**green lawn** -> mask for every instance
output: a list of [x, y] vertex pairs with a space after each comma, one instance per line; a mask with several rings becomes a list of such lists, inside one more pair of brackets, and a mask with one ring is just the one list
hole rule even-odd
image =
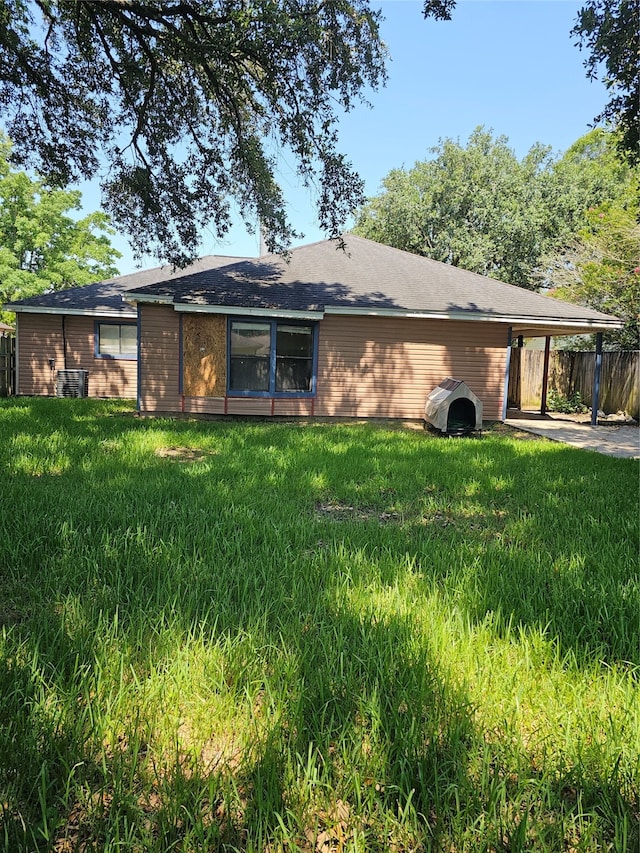
[[0, 401], [0, 843], [2, 851], [309, 851], [632, 851], [640, 849], [640, 688], [639, 470], [637, 461], [611, 458], [513, 434], [503, 426], [472, 439], [441, 439], [416, 431], [369, 425], [138, 420], [126, 403], [17, 399]]

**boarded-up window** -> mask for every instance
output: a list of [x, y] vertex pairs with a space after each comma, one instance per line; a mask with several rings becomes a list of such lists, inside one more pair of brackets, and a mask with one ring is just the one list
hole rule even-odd
[[197, 397], [224, 397], [226, 390], [226, 317], [222, 315], [200, 314], [183, 314], [183, 390], [185, 395]]

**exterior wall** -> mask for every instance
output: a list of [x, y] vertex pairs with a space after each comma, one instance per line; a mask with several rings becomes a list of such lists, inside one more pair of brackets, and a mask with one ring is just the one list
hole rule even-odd
[[67, 369], [88, 369], [88, 392], [90, 397], [106, 397], [135, 398], [137, 391], [137, 359], [95, 358], [95, 321], [94, 317], [70, 316], [66, 318]]
[[140, 372], [139, 407], [141, 412], [180, 412], [183, 408], [180, 390], [181, 386], [180, 318], [172, 307], [142, 304], [138, 307], [140, 311], [140, 337], [139, 346]]
[[[96, 358], [94, 348], [95, 318], [82, 316], [64, 316], [64, 330], [62, 315], [19, 313], [17, 317], [18, 353], [18, 394], [55, 396], [57, 369], [83, 369], [88, 371], [88, 394], [92, 397], [112, 397], [135, 398], [137, 381], [137, 362], [133, 360]], [[49, 363], [51, 358], [54, 364], [52, 369]]]
[[315, 415], [315, 399], [304, 398], [306, 399], [275, 399], [273, 402], [273, 414], [281, 416], [300, 416], [307, 417]]
[[[181, 412], [193, 414], [264, 416], [278, 415], [287, 416], [309, 416], [313, 414], [315, 401], [311, 399], [278, 399], [243, 397], [198, 397], [181, 391], [191, 390], [181, 382], [180, 372], [184, 365], [180, 337], [180, 316], [171, 307], [141, 304], [140, 361], [141, 387], [140, 392], [140, 412]], [[182, 321], [182, 331], [185, 336], [191, 327], [189, 323]], [[226, 348], [226, 331], [224, 337]]]
[[499, 420], [502, 416], [507, 340], [506, 325], [483, 322], [371, 317], [367, 318], [342, 315], [327, 315], [320, 325], [317, 389], [315, 415], [422, 419], [427, 395], [447, 376], [463, 380], [482, 401], [484, 420]]
[[314, 400], [309, 398], [300, 400], [292, 399], [231, 398], [217, 397], [213, 398], [185, 396], [182, 406], [182, 411], [193, 414], [210, 414], [214, 415], [233, 414], [237, 415], [286, 416], [299, 416], [308, 417], [314, 414]]
[[[328, 315], [319, 324], [317, 394], [314, 399], [203, 397], [181, 394], [180, 374], [182, 364], [179, 315], [168, 306], [142, 306], [141, 359], [141, 410], [211, 414], [308, 416], [422, 419], [428, 394], [447, 376], [464, 380], [483, 403], [484, 420], [499, 420], [501, 416], [506, 362], [507, 330], [506, 325], [482, 322]], [[185, 322], [183, 332], [190, 327]]]
[[[16, 317], [17, 329], [17, 384], [16, 393], [20, 395], [42, 395], [53, 396], [56, 392], [56, 370], [64, 368], [64, 359], [62, 325], [62, 317], [57, 315], [17, 313]], [[52, 370], [48, 359], [53, 359], [54, 365]]]
[[196, 397], [184, 396], [183, 411], [192, 414], [202, 414], [221, 415], [225, 414], [225, 401], [224, 397], [213, 398], [203, 397]]

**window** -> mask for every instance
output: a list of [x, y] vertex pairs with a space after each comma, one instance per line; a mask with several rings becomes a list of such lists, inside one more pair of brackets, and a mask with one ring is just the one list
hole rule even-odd
[[95, 355], [99, 358], [137, 359], [137, 324], [97, 323], [96, 328]]
[[247, 391], [269, 391], [270, 379], [271, 330], [270, 324], [233, 322], [231, 328], [230, 357], [230, 390]]
[[311, 383], [313, 372], [313, 328], [309, 326], [281, 325], [277, 323], [276, 330], [276, 359], [275, 388], [276, 392], [299, 391], [311, 391]]
[[230, 323], [229, 356], [229, 393], [269, 395], [276, 394], [292, 395], [314, 393], [314, 359], [316, 326], [276, 321], [262, 321], [256, 322], [235, 320]]

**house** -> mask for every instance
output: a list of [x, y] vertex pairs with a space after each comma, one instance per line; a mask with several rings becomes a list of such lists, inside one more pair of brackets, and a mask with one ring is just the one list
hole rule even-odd
[[422, 419], [427, 396], [446, 376], [463, 380], [482, 402], [485, 421], [505, 419], [511, 345], [518, 336], [548, 338], [552, 335], [603, 332], [622, 326], [616, 318], [348, 234], [342, 248], [334, 241], [323, 241], [293, 249], [287, 259], [274, 255], [245, 259], [210, 256], [179, 272], [162, 267], [83, 287], [43, 295], [5, 306], [17, 314], [17, 394], [55, 394], [60, 370], [87, 370], [89, 396], [135, 397], [142, 413], [173, 413]]
[[535, 337], [581, 333], [601, 333], [621, 326], [616, 318], [348, 234], [343, 248], [328, 240], [293, 249], [288, 259], [271, 255], [199, 271], [129, 289], [125, 297], [137, 307], [139, 376], [138, 407], [141, 412], [422, 419], [427, 394], [447, 376], [463, 380], [482, 402], [485, 420], [505, 419], [511, 345], [518, 336]]
[[185, 269], [174, 271], [169, 265], [114, 278], [91, 285], [51, 292], [5, 305], [5, 309], [17, 312], [16, 393], [22, 395], [56, 395], [59, 371], [79, 370], [86, 371], [88, 396], [136, 398], [138, 373], [137, 354], [137, 309], [123, 298], [130, 289], [167, 280], [241, 260], [233, 257], [206, 256]]

